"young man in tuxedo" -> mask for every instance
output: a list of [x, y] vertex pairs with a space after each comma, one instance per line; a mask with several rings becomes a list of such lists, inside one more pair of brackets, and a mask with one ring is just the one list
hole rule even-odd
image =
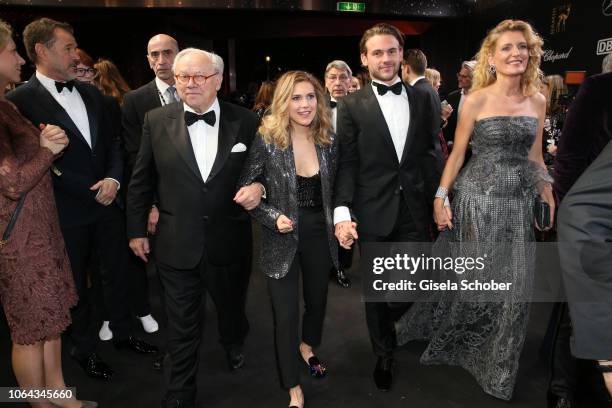
[[97, 333], [91, 314], [87, 283], [87, 273], [92, 258], [97, 255], [101, 266], [102, 282], [108, 285], [107, 291], [112, 294], [113, 300], [109, 306], [110, 326], [115, 334], [113, 342], [116, 348], [125, 348], [142, 354], [157, 353], [157, 348], [134, 337], [131, 333], [131, 324], [126, 267], [128, 252], [123, 214], [114, 199], [121, 184], [123, 171], [119, 135], [114, 134], [102, 94], [95, 87], [74, 80], [79, 59], [75, 51], [77, 46], [71, 25], [46, 18], [41, 18], [29, 24], [23, 32], [24, 43], [28, 56], [36, 66], [36, 72], [27, 83], [21, 86], [7, 96], [33, 124], [53, 124], [63, 128], [70, 140], [70, 146], [55, 163], [53, 174], [54, 191], [61, 227], [72, 269], [80, 302], [72, 309], [72, 325], [69, 333], [74, 345], [71, 354], [80, 364], [89, 376], [108, 380], [114, 373], [96, 354]]
[[[329, 98], [328, 102], [332, 113], [332, 125], [335, 132], [337, 129], [337, 101], [348, 94], [348, 90], [350, 86], [352, 76], [352, 72], [347, 63], [341, 60], [333, 60], [327, 66], [324, 74], [325, 82], [325, 87], [328, 93]], [[336, 282], [340, 286], [346, 288], [350, 287], [350, 281], [344, 270], [351, 268], [352, 262], [353, 250], [347, 250], [340, 247], [338, 252], [339, 258], [340, 268], [336, 270], [333, 266], [330, 271], [330, 278]]]
[[[418, 89], [405, 86], [398, 75], [403, 53], [403, 35], [396, 27], [383, 23], [370, 28], [364, 33], [360, 42], [361, 62], [368, 68], [372, 83], [338, 101], [339, 166], [336, 180], [334, 220], [336, 236], [343, 247], [349, 248], [358, 237], [362, 243], [375, 242], [429, 242], [428, 227], [432, 218], [432, 205], [440, 176], [439, 157], [435, 154], [434, 138], [439, 129], [439, 116], [428, 110], [427, 96]], [[377, 358], [373, 379], [380, 390], [389, 390], [392, 383], [393, 353], [395, 346], [394, 321], [406, 306], [381, 302], [366, 302], [366, 320], [374, 352]]]
[[262, 192], [261, 185], [255, 184], [243, 188], [236, 194], [237, 181], [259, 122], [255, 114], [243, 108], [218, 101], [217, 92], [221, 86], [223, 74], [223, 60], [217, 55], [190, 47], [176, 54], [173, 69], [181, 102], [154, 109], [145, 115], [141, 144], [128, 192], [128, 234], [132, 251], [146, 263], [151, 248], [147, 235], [147, 221], [150, 208], [156, 199], [160, 215], [156, 233], [155, 250], [157, 266], [163, 286], [168, 320], [167, 355], [164, 367], [168, 374], [163, 407], [193, 407], [195, 403], [198, 357], [205, 300], [204, 288], [209, 292], [216, 306], [222, 340], [231, 362], [238, 357], [242, 366], [242, 342], [248, 330], [244, 306], [251, 260], [251, 221], [243, 207], [250, 209], [258, 205]]

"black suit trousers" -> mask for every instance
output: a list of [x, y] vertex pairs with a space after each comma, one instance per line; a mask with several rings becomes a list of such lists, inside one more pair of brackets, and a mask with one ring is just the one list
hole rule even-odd
[[[91, 301], [87, 285], [87, 272], [100, 273], [99, 279], [94, 278], [93, 282], [100, 282], [104, 286], [103, 291], [109, 295], [107, 304], [110, 323], [110, 327], [116, 339], [126, 339], [130, 334], [131, 325], [129, 307], [129, 298], [127, 278], [127, 265], [128, 247], [123, 214], [115, 203], [102, 209], [101, 215], [96, 222], [88, 225], [70, 228], [62, 228], [66, 249], [70, 260], [76, 287], [79, 298], [78, 304], [72, 309], [72, 323], [69, 334], [74, 344], [73, 354], [79, 358], [96, 351], [97, 335], [96, 321], [92, 318]], [[101, 268], [92, 268], [92, 262], [97, 258]]]
[[[411, 303], [407, 303], [365, 302], [366, 320], [371, 342], [375, 355], [380, 357], [387, 356], [392, 356], [396, 344], [394, 324], [397, 319], [410, 307]], [[370, 242], [425, 242], [430, 241], [427, 229], [419, 230], [402, 196], [400, 195], [398, 215], [393, 229], [389, 235], [385, 236], [381, 236], [364, 233], [360, 233], [360, 241], [365, 243]]]
[[209, 293], [216, 307], [218, 319], [218, 327], [222, 344], [227, 350], [242, 344], [249, 328], [244, 311], [245, 296], [248, 277], [245, 272], [250, 270], [251, 257], [247, 254], [236, 259], [231, 265], [215, 265], [210, 263], [205, 255], [194, 269], [176, 269], [157, 261], [157, 268], [163, 288], [168, 325], [167, 336], [167, 352], [164, 364], [166, 383], [166, 400], [181, 400], [194, 402], [196, 393], [196, 375], [198, 370], [201, 335], [205, 319], [206, 293]]

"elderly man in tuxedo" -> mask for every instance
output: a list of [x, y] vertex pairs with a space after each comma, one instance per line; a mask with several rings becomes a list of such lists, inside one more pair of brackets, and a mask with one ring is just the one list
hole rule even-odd
[[167, 356], [164, 367], [168, 374], [163, 407], [193, 407], [195, 403], [198, 357], [205, 300], [205, 290], [209, 292], [217, 308], [221, 334], [231, 334], [231, 338], [222, 339], [231, 361], [238, 357], [243, 361], [241, 343], [248, 329], [244, 308], [246, 285], [245, 274], [251, 266], [251, 225], [249, 216], [243, 208], [255, 208], [263, 192], [260, 184], [243, 187], [236, 195], [237, 181], [258, 124], [257, 115], [245, 109], [217, 100], [223, 77], [223, 60], [217, 55], [199, 49], [189, 48], [177, 53], [173, 67], [177, 89], [181, 102], [154, 109], [145, 115], [141, 144], [128, 192], [128, 232], [130, 246], [136, 255], [146, 262], [151, 249], [147, 235], [148, 212], [156, 199], [160, 215], [156, 233], [155, 248], [157, 266], [163, 286], [168, 319]]
[[125, 222], [123, 214], [115, 201], [117, 192], [122, 185], [123, 165], [121, 156], [119, 135], [114, 134], [103, 96], [94, 86], [74, 80], [79, 59], [76, 50], [77, 45], [71, 25], [43, 17], [26, 26], [23, 36], [27, 54], [36, 66], [36, 72], [27, 83], [6, 96], [33, 124], [53, 124], [65, 130], [71, 145], [56, 162], [53, 174], [53, 185], [60, 223], [79, 298], [77, 306], [72, 309], [72, 325], [69, 333], [73, 343], [71, 353], [89, 376], [108, 380], [114, 373], [97, 354], [97, 338], [91, 312], [87, 275], [93, 257], [98, 256], [102, 279], [112, 297], [109, 307], [110, 326], [114, 333], [114, 346], [145, 354], [157, 352], [157, 348], [136, 338], [132, 334], [126, 267], [129, 251], [125, 237]]
[[[426, 94], [418, 88], [406, 86], [398, 75], [403, 53], [404, 36], [396, 27], [382, 23], [365, 31], [360, 42], [361, 61], [368, 69], [373, 83], [339, 100], [338, 109], [339, 166], [336, 179], [334, 220], [336, 237], [344, 248], [349, 248], [358, 237], [361, 243], [376, 242], [425, 242], [430, 240], [428, 230], [432, 217], [431, 206], [440, 177], [439, 157], [435, 150], [434, 141], [439, 128], [439, 113], [430, 112]], [[366, 320], [373, 348], [377, 361], [373, 376], [376, 386], [383, 391], [389, 390], [392, 384], [395, 342], [394, 321], [406, 308], [406, 304], [394, 305], [383, 302], [365, 302]]]

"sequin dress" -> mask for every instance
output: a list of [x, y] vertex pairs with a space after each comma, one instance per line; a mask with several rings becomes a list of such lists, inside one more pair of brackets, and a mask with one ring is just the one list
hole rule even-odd
[[[500, 399], [509, 400], [512, 396], [518, 370], [518, 364], [526, 333], [530, 307], [525, 301], [532, 289], [535, 261], [533, 205], [537, 192], [547, 183], [552, 181], [543, 168], [528, 160], [528, 153], [535, 140], [538, 122], [537, 118], [526, 116], [493, 116], [475, 122], [472, 138], [473, 156], [456, 180], [452, 205], [454, 229], [441, 234], [435, 246], [447, 242], [477, 244], [479, 252], [493, 254], [483, 273], [488, 279], [512, 283], [514, 290], [499, 297], [499, 302], [479, 302], [473, 293], [461, 292], [441, 292], [437, 303], [416, 303], [397, 323], [397, 340], [399, 345], [417, 339], [430, 341], [421, 359], [422, 364], [444, 364], [461, 366], [473, 375], [485, 392]], [[462, 253], [461, 245], [455, 245], [452, 256], [473, 255]], [[467, 251], [475, 251], [473, 245]], [[499, 251], [504, 251], [503, 256], [499, 256]]]

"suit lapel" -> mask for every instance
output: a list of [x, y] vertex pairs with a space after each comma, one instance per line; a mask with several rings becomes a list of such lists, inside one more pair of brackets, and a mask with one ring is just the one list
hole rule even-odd
[[157, 85], [155, 79], [152, 80], [152, 81], [147, 84], [147, 91], [149, 94], [149, 98], [147, 99], [152, 102], [151, 106], [146, 109], [147, 112], [157, 107], [161, 107], [162, 106], [159, 95]]
[[365, 94], [362, 100], [364, 111], [369, 123], [373, 123], [375, 128], [380, 130], [384, 139], [384, 143], [391, 149], [393, 159], [398, 165], [397, 155], [392, 138], [381, 108], [375, 95], [371, 85], [367, 85], [365, 88]]
[[201, 174], [195, 157], [188, 130], [184, 121], [183, 108], [183, 104], [175, 104], [168, 111], [167, 116], [168, 120], [165, 125], [167, 129], [170, 140], [177, 150], [184, 161], [198, 179], [203, 182]]
[[98, 106], [96, 102], [90, 93], [86, 90], [82, 89], [81, 85], [75, 82], [75, 87], [78, 91], [86, 107], [90, 131], [91, 142], [92, 150], [95, 148], [98, 137], [98, 114], [102, 111], [102, 107]]
[[415, 133], [418, 125], [417, 120], [417, 104], [415, 103], [415, 99], [413, 90], [408, 87], [404, 85], [404, 87], [406, 90], [408, 98], [409, 109], [410, 113], [409, 112], [410, 117], [409, 126], [400, 163], [400, 167], [404, 162], [408, 152], [415, 138]]
[[212, 179], [219, 173], [230, 154], [238, 133], [240, 124], [239, 121], [231, 112], [227, 107], [225, 103], [220, 102], [220, 110], [218, 142], [217, 153], [207, 181]]
[[53, 97], [49, 92], [38, 80], [34, 74], [25, 86], [31, 83], [34, 91], [37, 95], [36, 102], [37, 100], [37, 106], [46, 111], [55, 121], [62, 128], [69, 133], [77, 136], [77, 140], [79, 140], [89, 148], [90, 147], [86, 140], [70, 117], [64, 109]]

